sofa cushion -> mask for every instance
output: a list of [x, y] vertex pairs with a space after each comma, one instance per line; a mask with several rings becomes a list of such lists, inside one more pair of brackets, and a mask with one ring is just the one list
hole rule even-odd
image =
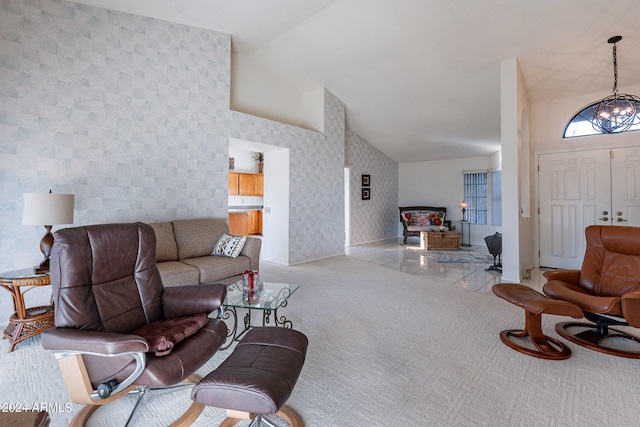
[[419, 210], [421, 211], [416, 211], [406, 212], [402, 215], [404, 215], [407, 226], [422, 226], [420, 227], [429, 226], [440, 226], [444, 224], [446, 213], [441, 211]]
[[178, 260], [178, 251], [173, 230], [173, 226], [171, 222], [163, 222], [159, 223], [148, 224], [154, 229], [156, 239], [156, 262], [173, 261]]
[[235, 275], [241, 275], [244, 270], [250, 269], [250, 259], [245, 256], [241, 256], [234, 258], [215, 256], [199, 257], [182, 260], [186, 264], [198, 268], [200, 272], [200, 283], [207, 283], [205, 284], [215, 283]]
[[200, 283], [200, 272], [198, 268], [178, 261], [168, 261], [159, 263], [157, 265], [164, 287], [188, 285], [196, 285]]
[[177, 318], [157, 320], [139, 328], [130, 334], [142, 336], [148, 342], [149, 352], [155, 352], [155, 356], [163, 356], [169, 354], [175, 345], [190, 336], [194, 334], [208, 323], [209, 319], [206, 313]]
[[216, 245], [211, 255], [218, 256], [224, 256], [228, 257], [235, 258], [240, 254], [246, 242], [246, 236], [233, 236], [225, 233], [221, 236]]
[[183, 260], [187, 258], [201, 257], [211, 254], [216, 244], [221, 236], [229, 231], [226, 218], [206, 218], [202, 219], [178, 220], [173, 221], [173, 227], [176, 240], [179, 260]]
[[411, 213], [407, 212], [408, 213], [404, 213], [404, 220], [407, 226], [411, 226], [415, 225], [415, 220]]

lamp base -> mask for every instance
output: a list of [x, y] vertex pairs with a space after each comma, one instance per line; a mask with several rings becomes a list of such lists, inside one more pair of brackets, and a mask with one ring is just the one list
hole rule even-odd
[[41, 264], [38, 266], [34, 266], [35, 274], [42, 274], [49, 273], [50, 270], [49, 259], [48, 257], [47, 259], [43, 260]]
[[50, 270], [49, 265], [50, 267], [49, 261], [54, 240], [53, 234], [51, 232], [52, 225], [45, 225], [46, 232], [42, 239], [40, 243], [40, 249], [44, 256], [44, 258], [40, 264], [40, 265], [35, 267], [36, 274], [48, 273]]

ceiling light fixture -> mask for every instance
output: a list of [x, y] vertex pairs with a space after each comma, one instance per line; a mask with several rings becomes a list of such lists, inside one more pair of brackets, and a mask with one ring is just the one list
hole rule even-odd
[[591, 123], [595, 130], [602, 133], [617, 133], [626, 131], [633, 125], [640, 123], [640, 118], [638, 115], [640, 108], [640, 97], [634, 95], [622, 94], [618, 93], [617, 82], [618, 84], [618, 71], [616, 45], [623, 37], [619, 35], [608, 39], [608, 43], [613, 45], [613, 55], [614, 77], [613, 94], [595, 103], [592, 108], [594, 114]]

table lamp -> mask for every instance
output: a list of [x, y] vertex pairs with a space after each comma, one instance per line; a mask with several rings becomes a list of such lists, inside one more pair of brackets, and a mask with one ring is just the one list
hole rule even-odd
[[464, 201], [462, 201], [458, 206], [462, 208], [462, 212], [463, 216], [462, 221], [465, 221], [465, 217], [466, 207], [468, 207], [468, 203]]
[[49, 193], [24, 193], [24, 205], [22, 223], [24, 225], [44, 225], [46, 232], [40, 243], [40, 249], [44, 255], [44, 259], [36, 269], [37, 274], [44, 273], [49, 271], [49, 260], [54, 240], [51, 230], [53, 225], [66, 224], [72, 224], [74, 213], [74, 194], [55, 194], [50, 191]]

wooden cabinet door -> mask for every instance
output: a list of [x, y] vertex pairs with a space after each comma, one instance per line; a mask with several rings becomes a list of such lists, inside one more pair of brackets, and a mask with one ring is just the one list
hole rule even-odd
[[238, 195], [239, 193], [239, 174], [234, 172], [229, 172], [228, 177], [228, 189], [229, 195]]
[[235, 172], [229, 172], [228, 187], [229, 195], [258, 196], [263, 196], [263, 174], [258, 174]]
[[255, 178], [253, 174], [249, 174], [241, 173], [239, 176], [239, 187], [238, 185], [239, 190], [238, 194], [240, 195], [251, 196], [255, 195]]
[[264, 189], [263, 191], [264, 185], [264, 177], [262, 174], [259, 174], [255, 175], [255, 196], [263, 196], [264, 194]]
[[249, 211], [249, 234], [253, 234], [258, 235], [262, 234], [262, 211], [258, 210]]
[[249, 232], [249, 215], [245, 212], [230, 212], [228, 215], [229, 228], [229, 232], [234, 235], [248, 236]]

